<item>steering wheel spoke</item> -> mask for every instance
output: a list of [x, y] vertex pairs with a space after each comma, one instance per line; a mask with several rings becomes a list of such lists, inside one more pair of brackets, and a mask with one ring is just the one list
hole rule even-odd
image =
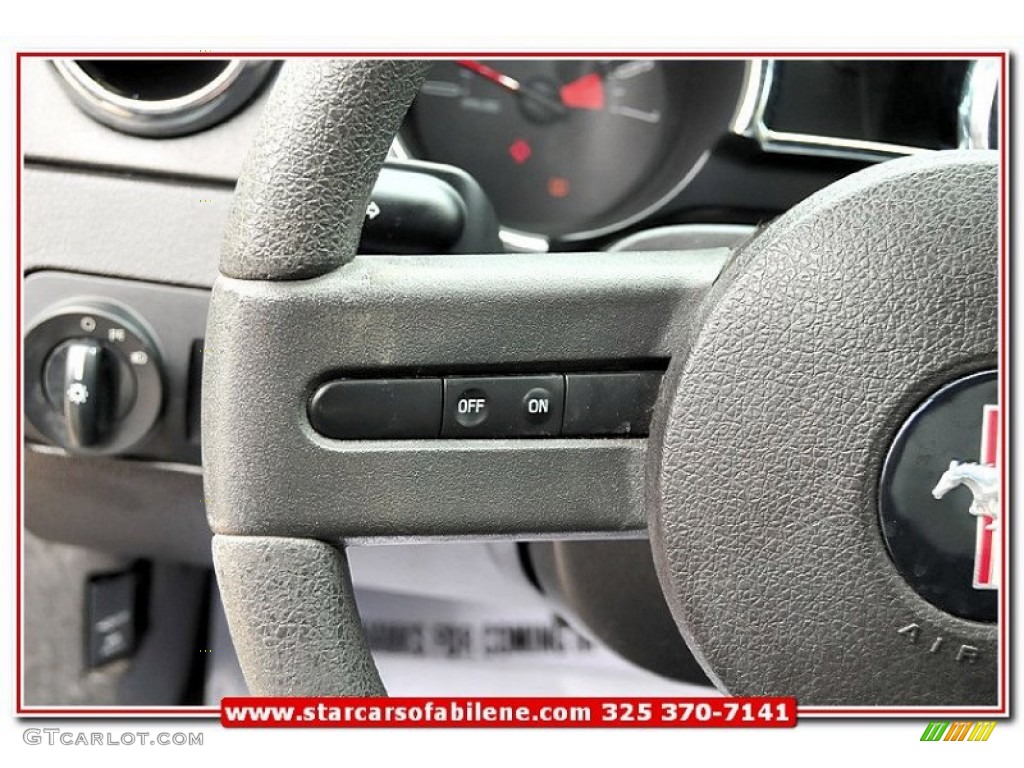
[[[500, 381], [526, 370], [553, 373], [662, 365], [727, 257], [726, 249], [668, 254], [572, 254], [409, 257], [361, 257], [327, 275], [312, 280], [267, 282], [221, 278], [216, 288], [205, 349], [206, 396], [204, 417], [208, 515], [217, 534], [311, 537], [328, 541], [434, 537], [637, 535], [646, 531], [643, 486], [647, 441], [642, 437], [533, 437], [360, 440], [333, 439], [315, 431], [308, 415], [312, 396], [325, 381], [423, 378], [440, 384], [442, 378], [485, 371]], [[441, 421], [437, 399], [424, 405]]]

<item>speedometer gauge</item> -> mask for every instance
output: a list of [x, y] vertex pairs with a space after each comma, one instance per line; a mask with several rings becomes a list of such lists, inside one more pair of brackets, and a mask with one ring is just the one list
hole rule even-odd
[[566, 60], [529, 59], [504, 61], [443, 61], [435, 65], [414, 104], [403, 137], [409, 151], [418, 158], [457, 165], [476, 177], [491, 198], [504, 227], [558, 239], [578, 239], [613, 231], [654, 210], [677, 190], [727, 127], [741, 90], [744, 64], [730, 61]]

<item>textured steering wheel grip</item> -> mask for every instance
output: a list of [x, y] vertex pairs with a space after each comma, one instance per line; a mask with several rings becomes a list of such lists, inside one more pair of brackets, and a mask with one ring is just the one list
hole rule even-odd
[[401, 59], [314, 59], [286, 63], [274, 85], [259, 131], [242, 170], [229, 220], [220, 265], [221, 273], [229, 277], [258, 280], [304, 279], [319, 276], [350, 261], [355, 256], [369, 198], [390, 146], [430, 66], [430, 61]]
[[213, 552], [222, 598], [229, 614], [237, 619], [231, 622], [231, 634], [249, 687], [254, 694], [283, 696], [330, 695], [380, 696], [386, 693], [364, 638], [344, 553], [327, 543], [305, 539], [266, 537], [215, 536]]
[[[354, 258], [371, 191], [401, 122], [431, 63], [415, 60], [335, 59], [287, 62], [270, 97], [258, 136], [243, 167], [227, 229], [220, 268], [225, 277], [249, 280], [296, 280], [321, 276]], [[344, 553], [327, 543], [304, 538], [214, 536], [214, 562], [229, 626], [247, 682], [255, 695], [381, 695], [385, 692], [364, 638]], [[209, 482], [223, 467], [207, 431], [214, 429], [210, 411], [217, 408], [218, 377], [215, 363], [204, 374], [203, 458], [208, 503], [215, 498]], [[231, 332], [212, 310], [207, 342], [215, 345], [220, 333]], [[215, 289], [212, 308], [219, 303]]]

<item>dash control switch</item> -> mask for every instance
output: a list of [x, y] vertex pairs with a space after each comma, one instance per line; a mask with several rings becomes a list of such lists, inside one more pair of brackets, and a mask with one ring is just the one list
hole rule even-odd
[[86, 659], [88, 667], [97, 668], [116, 660], [132, 656], [136, 651], [139, 641], [141, 617], [138, 612], [142, 587], [137, 569], [130, 569], [119, 573], [94, 576], [87, 582], [86, 597]]
[[560, 375], [545, 376], [516, 376], [451, 378], [445, 379], [444, 410], [442, 437], [453, 438], [509, 438], [558, 436], [560, 432], [564, 405], [564, 377]]
[[132, 449], [149, 435], [163, 411], [163, 376], [157, 348], [144, 322], [125, 306], [111, 302], [90, 299], [65, 302], [49, 308], [33, 319], [24, 341], [25, 411], [27, 419], [42, 436], [74, 454], [97, 455], [120, 453]]

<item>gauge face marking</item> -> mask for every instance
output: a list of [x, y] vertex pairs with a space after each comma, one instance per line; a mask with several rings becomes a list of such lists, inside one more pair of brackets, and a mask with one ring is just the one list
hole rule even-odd
[[617, 105], [611, 109], [611, 112], [629, 118], [655, 124], [661, 121], [661, 114], [660, 110], [654, 110], [646, 111], [623, 105]]
[[604, 82], [598, 73], [589, 73], [561, 86], [559, 90], [559, 96], [563, 105], [568, 108], [595, 110], [602, 110], [605, 105], [605, 93]]
[[425, 95], [447, 98], [458, 98], [462, 97], [466, 94], [466, 90], [462, 84], [441, 80], [427, 80], [421, 87], [421, 93]]
[[624, 63], [614, 67], [609, 74], [610, 79], [625, 80], [646, 73], [654, 69], [655, 65], [654, 61], [644, 60], [638, 60]]

